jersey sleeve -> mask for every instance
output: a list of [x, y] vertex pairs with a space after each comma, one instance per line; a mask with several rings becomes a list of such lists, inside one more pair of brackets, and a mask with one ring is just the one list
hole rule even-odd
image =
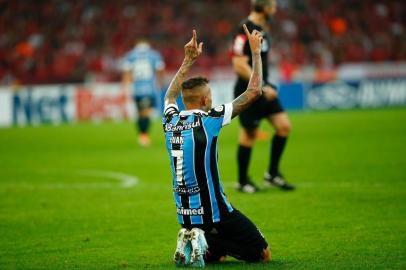
[[222, 125], [223, 126], [230, 124], [231, 122], [233, 108], [232, 103], [226, 103], [228, 104], [224, 104], [224, 112], [225, 110], [224, 115]]
[[160, 54], [158, 53], [156, 53], [155, 61], [155, 65], [154, 66], [155, 70], [163, 70], [165, 68], [165, 64]]
[[168, 104], [164, 109], [164, 113], [163, 115], [164, 119], [171, 119], [174, 115], [178, 115], [179, 114], [179, 110], [177, 104], [171, 103], [172, 104]]
[[133, 62], [131, 58], [132, 57], [126, 56], [122, 59], [121, 64], [121, 70], [124, 71], [131, 71], [133, 68]]
[[227, 125], [231, 122], [232, 110], [232, 105], [233, 104], [230, 103], [222, 105], [216, 107], [212, 109], [208, 112], [207, 117], [204, 118], [204, 123], [207, 130], [212, 134], [218, 134], [220, 130], [223, 126]]

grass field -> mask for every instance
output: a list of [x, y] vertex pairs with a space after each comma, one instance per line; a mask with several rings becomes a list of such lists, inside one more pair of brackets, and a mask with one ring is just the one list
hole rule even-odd
[[[169, 165], [160, 124], [156, 122], [153, 129], [154, 144], [149, 148], [140, 148], [136, 143], [135, 133], [131, 123], [84, 124], [6, 129], [0, 130], [0, 269], [175, 269], [171, 260], [179, 227], [172, 197]], [[254, 221], [268, 239], [273, 251], [273, 261], [267, 264], [245, 264], [229, 258], [224, 264], [208, 266], [212, 269], [406, 269], [406, 108], [395, 109], [291, 114], [294, 130], [283, 158], [282, 168], [286, 177], [298, 187], [296, 191], [287, 193], [272, 189], [253, 195], [240, 194], [233, 189], [236, 175], [235, 155], [238, 125], [237, 121], [222, 131], [219, 144], [220, 173], [227, 195], [233, 204]], [[261, 177], [268, 163], [269, 142], [258, 142], [250, 168], [253, 179], [262, 186]], [[140, 181], [134, 186], [118, 181], [112, 172], [135, 176]]]

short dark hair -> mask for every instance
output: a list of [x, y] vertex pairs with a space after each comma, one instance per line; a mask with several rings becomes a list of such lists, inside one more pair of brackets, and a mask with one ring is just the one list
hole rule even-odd
[[196, 87], [203, 86], [209, 83], [209, 81], [207, 78], [200, 76], [196, 76], [198, 77], [193, 77], [188, 79], [182, 83], [182, 90], [188, 89], [192, 89]]
[[257, 12], [263, 12], [265, 7], [269, 5], [270, 4], [270, 0], [251, 0], [251, 9]]

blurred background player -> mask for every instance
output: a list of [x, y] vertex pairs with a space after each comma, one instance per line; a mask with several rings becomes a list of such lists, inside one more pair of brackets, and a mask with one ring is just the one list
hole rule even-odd
[[138, 111], [138, 118], [136, 124], [139, 136], [138, 141], [141, 146], [147, 146], [150, 144], [149, 127], [153, 109], [156, 105], [156, 93], [163, 85], [164, 70], [165, 66], [160, 53], [153, 49], [147, 40], [142, 39], [137, 42], [135, 46], [125, 57], [123, 65], [123, 74], [122, 81], [123, 89], [129, 97], [131, 85], [133, 88], [132, 97]]
[[287, 114], [281, 105], [277, 97], [276, 87], [268, 81], [268, 54], [270, 46], [270, 41], [267, 33], [269, 20], [276, 11], [276, 0], [252, 0], [251, 12], [248, 18], [244, 19], [239, 26], [237, 34], [234, 38], [232, 50], [232, 62], [233, 68], [238, 76], [234, 89], [234, 96], [237, 97], [246, 89], [252, 69], [251, 52], [242, 25], [245, 23], [250, 31], [257, 30], [261, 32], [264, 38], [261, 52], [264, 84], [263, 89], [263, 95], [249, 108], [239, 115], [241, 126], [239, 138], [239, 145], [237, 154], [238, 168], [238, 189], [243, 192], [250, 193], [258, 192], [259, 188], [253, 183], [248, 175], [248, 169], [252, 150], [256, 137], [261, 119], [266, 118], [275, 130], [270, 151], [270, 159], [268, 171], [264, 174], [265, 186], [276, 186], [284, 190], [293, 190], [294, 186], [286, 182], [279, 170], [279, 163], [289, 134], [291, 129], [291, 124]]

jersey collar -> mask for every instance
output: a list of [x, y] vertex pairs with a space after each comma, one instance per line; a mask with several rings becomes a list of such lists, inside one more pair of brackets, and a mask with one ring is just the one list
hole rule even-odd
[[198, 109], [193, 109], [191, 110], [184, 110], [180, 112], [180, 115], [190, 115], [194, 113], [201, 113], [206, 114], [208, 113]]

